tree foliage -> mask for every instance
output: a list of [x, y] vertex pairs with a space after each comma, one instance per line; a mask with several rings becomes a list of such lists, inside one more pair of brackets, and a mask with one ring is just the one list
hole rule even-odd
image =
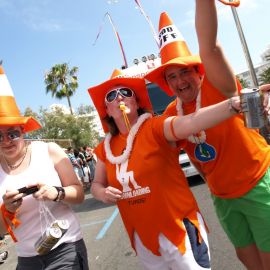
[[31, 139], [49, 139], [53, 140], [62, 139], [72, 139], [74, 147], [78, 147], [86, 145], [90, 145], [92, 147], [96, 146], [96, 145], [100, 139], [94, 122], [94, 118], [91, 114], [87, 113], [88, 114], [82, 113], [82, 108], [84, 108], [84, 112], [87, 111], [93, 111], [93, 108], [90, 106], [81, 106], [80, 113], [73, 114], [65, 114], [61, 108], [57, 107], [51, 110], [40, 108], [38, 113], [32, 111], [31, 108], [27, 108], [24, 114], [26, 116], [32, 116], [39, 121], [42, 126], [42, 128], [36, 131], [29, 133], [28, 136]]
[[263, 84], [269, 84], [270, 82], [270, 67], [268, 68], [267, 68], [260, 74], [260, 78], [258, 79], [260, 79], [260, 83]]
[[249, 86], [248, 82], [244, 79], [239, 77], [238, 75], [237, 78], [239, 81], [243, 89], [244, 88], [248, 88]]
[[65, 96], [67, 98], [71, 114], [73, 114], [70, 98], [76, 91], [78, 87], [78, 81], [76, 73], [78, 72], [78, 67], [74, 67], [70, 68], [69, 67], [67, 63], [62, 63], [64, 64], [57, 64], [52, 67], [49, 72], [46, 73], [44, 81], [46, 85], [46, 93], [47, 93], [51, 92], [52, 96], [61, 99]]

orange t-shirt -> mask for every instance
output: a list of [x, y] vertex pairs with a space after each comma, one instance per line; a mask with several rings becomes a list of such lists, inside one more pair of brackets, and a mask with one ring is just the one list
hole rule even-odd
[[[204, 174], [211, 192], [215, 195], [222, 198], [236, 198], [241, 196], [251, 190], [265, 173], [269, 166], [270, 162], [270, 147], [262, 136], [254, 129], [245, 128], [242, 115], [236, 115], [209, 129], [205, 130], [206, 136], [206, 144], [210, 145], [213, 156], [211, 160], [203, 161], [196, 156], [199, 147], [189, 141], [184, 148], [193, 162], [199, 167]], [[227, 98], [223, 95], [205, 78], [202, 85], [201, 92], [201, 107], [205, 107], [222, 101]], [[195, 101], [188, 104], [183, 104], [183, 110], [185, 115], [195, 111], [196, 106]], [[167, 108], [164, 115], [177, 115], [175, 99]]]
[[[179, 248], [180, 252], [185, 253], [185, 232], [182, 221], [186, 216], [199, 229], [197, 217], [196, 213], [199, 212], [197, 204], [189, 188], [188, 183], [179, 164], [179, 148], [170, 146], [164, 136], [163, 125], [166, 117], [162, 116], [158, 116], [149, 119], [145, 121], [137, 132], [129, 158], [127, 168], [124, 164], [118, 165], [114, 165], [107, 160], [104, 147], [104, 142], [100, 143], [95, 150], [97, 157], [105, 163], [107, 175], [108, 184], [123, 191], [123, 198], [117, 204], [133, 248], [134, 248], [133, 237], [135, 231], [137, 232], [143, 244], [156, 255], [160, 255], [159, 250], [158, 236], [161, 232], [173, 243]], [[120, 155], [126, 147], [126, 138], [122, 135], [112, 136], [110, 144], [111, 149], [114, 156]]]

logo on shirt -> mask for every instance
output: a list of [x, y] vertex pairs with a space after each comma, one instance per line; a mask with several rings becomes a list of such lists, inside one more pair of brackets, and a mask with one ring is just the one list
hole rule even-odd
[[123, 189], [122, 190], [123, 194], [122, 197], [123, 199], [135, 197], [141, 195], [148, 193], [150, 193], [150, 188], [148, 187], [141, 187], [136, 181], [134, 177], [134, 172], [132, 171], [127, 171], [128, 162], [128, 158], [127, 160], [120, 164], [116, 164], [116, 177]]
[[194, 151], [194, 156], [195, 154], [196, 159], [202, 162], [205, 162], [213, 160], [216, 158], [216, 151], [214, 147], [206, 143], [200, 143], [202, 144], [197, 144]]

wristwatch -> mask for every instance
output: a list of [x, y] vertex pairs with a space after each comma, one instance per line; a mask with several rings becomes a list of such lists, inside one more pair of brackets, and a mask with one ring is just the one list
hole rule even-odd
[[54, 186], [56, 189], [58, 193], [56, 199], [55, 197], [54, 201], [58, 202], [64, 199], [65, 197], [65, 192], [64, 188], [59, 186], [58, 188], [58, 186]]

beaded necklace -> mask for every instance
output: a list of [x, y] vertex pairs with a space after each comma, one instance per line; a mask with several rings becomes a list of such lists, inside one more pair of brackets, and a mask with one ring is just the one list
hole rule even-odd
[[4, 156], [3, 154], [3, 158], [7, 166], [10, 170], [14, 170], [18, 168], [22, 163], [25, 159], [26, 155], [28, 151], [28, 147], [27, 145], [25, 151], [23, 155], [17, 164], [9, 164], [8, 162]]

